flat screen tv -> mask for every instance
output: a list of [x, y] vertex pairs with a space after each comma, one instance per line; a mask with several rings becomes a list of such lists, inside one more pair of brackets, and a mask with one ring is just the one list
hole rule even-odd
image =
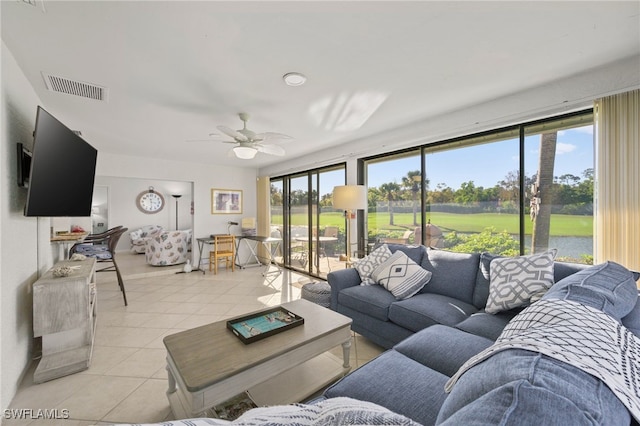
[[78, 135], [64, 125], [41, 107], [38, 107], [37, 112], [27, 198], [24, 212], [25, 216], [48, 217], [71, 217], [90, 216], [94, 184], [97, 155], [97, 150]]

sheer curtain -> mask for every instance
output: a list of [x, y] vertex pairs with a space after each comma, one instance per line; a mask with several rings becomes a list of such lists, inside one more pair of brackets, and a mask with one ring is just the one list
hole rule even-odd
[[[270, 197], [270, 179], [268, 176], [258, 177], [256, 184], [257, 186], [257, 235], [262, 236], [270, 236], [271, 232]], [[263, 263], [267, 263], [269, 259], [268, 255], [263, 246], [259, 243], [258, 248], [258, 256]]]
[[599, 263], [609, 260], [619, 263], [630, 269], [640, 271], [640, 93], [640, 89], [596, 100], [595, 106], [596, 123], [595, 218], [595, 235], [594, 262]]

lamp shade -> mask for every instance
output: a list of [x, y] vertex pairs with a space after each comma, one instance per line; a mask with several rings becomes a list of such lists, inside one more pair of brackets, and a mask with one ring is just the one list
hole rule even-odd
[[342, 186], [335, 186], [333, 190], [333, 207], [337, 209], [346, 210], [355, 210], [367, 208], [367, 188], [362, 185], [346, 185]]

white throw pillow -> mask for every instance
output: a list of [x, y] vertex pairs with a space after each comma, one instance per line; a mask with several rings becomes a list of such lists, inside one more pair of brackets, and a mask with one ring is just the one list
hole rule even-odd
[[376, 267], [388, 259], [393, 254], [385, 243], [374, 250], [367, 256], [354, 262], [353, 261], [353, 266], [359, 274], [361, 279], [361, 285], [370, 285], [377, 284], [375, 280], [370, 277]]
[[493, 259], [490, 264], [490, 289], [485, 311], [492, 314], [528, 305], [540, 299], [554, 283], [554, 259], [558, 250], [553, 249], [544, 253], [518, 257]]
[[424, 269], [412, 260], [404, 253], [398, 250], [389, 257], [385, 262], [380, 265], [373, 271], [372, 276], [377, 282], [391, 292], [397, 300], [403, 300], [413, 296], [425, 286], [431, 278], [432, 273]]

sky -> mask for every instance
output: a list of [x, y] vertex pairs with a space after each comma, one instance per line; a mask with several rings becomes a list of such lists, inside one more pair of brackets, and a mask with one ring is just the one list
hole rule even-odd
[[[427, 156], [427, 174], [432, 190], [438, 183], [444, 183], [455, 190], [464, 182], [473, 180], [475, 186], [492, 187], [507, 176], [508, 171], [517, 171], [519, 165], [518, 144], [517, 139], [467, 148], [450, 150]], [[572, 174], [582, 178], [584, 170], [593, 167], [593, 142], [592, 125], [587, 128], [577, 128], [558, 132], [556, 148], [556, 158], [554, 175]], [[368, 172], [368, 186], [375, 187], [387, 182], [400, 183], [408, 171], [420, 169], [419, 157], [398, 160], [388, 164], [380, 163], [370, 166]], [[525, 137], [525, 175], [530, 176], [537, 172], [539, 151], [540, 135]]]

